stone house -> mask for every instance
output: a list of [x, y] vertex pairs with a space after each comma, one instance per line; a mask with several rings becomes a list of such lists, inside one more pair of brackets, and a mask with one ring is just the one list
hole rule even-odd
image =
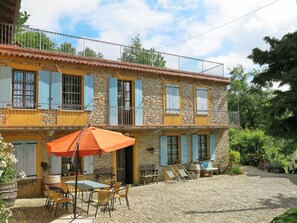
[[[223, 64], [156, 52], [166, 61], [164, 68], [122, 60], [122, 51], [116, 55], [119, 49], [126, 49], [130, 47], [54, 33], [43, 31], [27, 30], [28, 33], [40, 33], [53, 41], [68, 37], [60, 43], [55, 42], [56, 48], [42, 47], [43, 42], [29, 45], [30, 37], [24, 43], [24, 36], [18, 40], [16, 35], [11, 38], [5, 38], [5, 32], [0, 38], [0, 132], [5, 140], [13, 143], [18, 160], [17, 171], [23, 170], [28, 174], [40, 178], [34, 185], [34, 195], [40, 194], [44, 177], [55, 174], [61, 175], [63, 181], [71, 178], [71, 167], [66, 168], [71, 159], [53, 156], [49, 156], [46, 150], [46, 143], [70, 133], [81, 129], [88, 124], [97, 127], [120, 132], [136, 139], [135, 145], [109, 154], [81, 158], [79, 162], [81, 171], [88, 179], [97, 180], [95, 173], [98, 169], [112, 167], [116, 180], [126, 183], [137, 184], [141, 183], [140, 174], [140, 166], [153, 163], [159, 170], [159, 180], [163, 179], [162, 166], [181, 162], [187, 167], [190, 163], [205, 160], [221, 160], [228, 155], [228, 128], [238, 124], [237, 113], [228, 113], [226, 87], [229, 83], [229, 79], [223, 76]], [[76, 46], [76, 53], [59, 50], [58, 45], [68, 41]], [[92, 51], [100, 52], [101, 56], [95, 57], [81, 53], [92, 43]], [[15, 33], [13, 25], [1, 24], [3, 30], [9, 30], [8, 34]], [[74, 38], [80, 42], [85, 41], [89, 44], [73, 44]], [[108, 48], [105, 52], [102, 45]], [[195, 66], [187, 65], [194, 62]], [[182, 59], [187, 62], [180, 63]]]

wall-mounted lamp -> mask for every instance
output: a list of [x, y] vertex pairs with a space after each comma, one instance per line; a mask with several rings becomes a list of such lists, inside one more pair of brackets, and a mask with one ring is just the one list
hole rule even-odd
[[150, 147], [145, 149], [152, 154], [154, 153], [155, 148], [154, 147]]
[[48, 163], [44, 162], [41, 162], [41, 166], [43, 170], [43, 171], [47, 171], [48, 167]]

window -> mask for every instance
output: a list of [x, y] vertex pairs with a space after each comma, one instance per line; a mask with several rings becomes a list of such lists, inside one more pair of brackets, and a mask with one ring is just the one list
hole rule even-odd
[[207, 135], [198, 135], [198, 147], [199, 149], [198, 160], [203, 161], [203, 160], [207, 160]]
[[12, 107], [14, 108], [27, 109], [35, 109], [36, 95], [36, 79], [35, 81], [36, 76], [35, 72], [30, 71], [15, 70], [13, 71], [12, 98]]
[[169, 114], [179, 114], [180, 107], [179, 106], [179, 86], [174, 84], [166, 84], [166, 113]]
[[[76, 171], [76, 158], [73, 162], [72, 164], [71, 159], [72, 158], [68, 158], [62, 157], [62, 174], [63, 176], [68, 175], [76, 175], [74, 174]], [[79, 158], [78, 161], [79, 174], [82, 174], [82, 170], [81, 159], [83, 158]]]
[[[67, 176], [74, 175], [76, 171], [76, 160], [75, 158], [72, 164], [71, 158], [68, 158], [51, 155], [50, 160], [50, 173], [53, 174], [62, 174], [62, 176]], [[93, 156], [86, 156], [82, 158], [79, 158], [78, 163], [79, 170], [79, 174], [92, 174], [93, 172]]]
[[65, 110], [81, 110], [82, 84], [82, 79], [80, 76], [66, 75], [63, 74], [62, 79], [62, 109]]
[[196, 97], [197, 103], [196, 110], [197, 114], [203, 115], [207, 115], [208, 113], [208, 89], [206, 88], [196, 88]]
[[178, 136], [167, 136], [167, 153], [168, 161], [168, 165], [170, 165], [178, 163]]
[[132, 94], [131, 90], [132, 90], [131, 86], [131, 82], [129, 81], [118, 80], [118, 110], [118, 118], [119, 124], [124, 124], [124, 125], [128, 124], [132, 124], [132, 105], [131, 107], [132, 101], [131, 103]]

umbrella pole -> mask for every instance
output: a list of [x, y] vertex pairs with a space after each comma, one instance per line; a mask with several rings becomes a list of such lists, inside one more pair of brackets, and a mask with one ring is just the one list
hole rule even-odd
[[80, 134], [77, 140], [75, 149], [73, 154], [72, 159], [72, 161], [76, 151], [76, 167], [75, 184], [75, 188], [74, 205], [74, 211], [73, 209], [74, 215], [74, 219], [78, 218], [77, 217], [77, 190], [78, 176], [79, 168], [78, 164], [79, 156], [79, 146], [80, 140], [82, 136], [85, 131], [90, 125], [91, 124], [86, 125]]
[[76, 153], [76, 168], [75, 183], [75, 194], [74, 199], [75, 197], [74, 206], [74, 219], [78, 218], [77, 217], [76, 213], [77, 209], [77, 189], [78, 177], [79, 167], [78, 163], [79, 155], [79, 144], [77, 144]]

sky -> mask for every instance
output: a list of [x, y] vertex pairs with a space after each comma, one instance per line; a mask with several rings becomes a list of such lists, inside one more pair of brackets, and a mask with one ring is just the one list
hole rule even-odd
[[291, 0], [172, 0], [64, 0], [60, 1], [54, 0], [50, 1], [40, 0], [21, 0], [21, 11], [27, 11], [30, 17], [27, 23], [30, 27], [66, 34], [95, 39], [120, 44], [129, 45], [132, 38], [139, 34], [143, 47], [148, 48], [154, 48], [159, 51], [184, 56], [223, 63], [225, 71], [225, 76], [228, 76], [228, 70], [240, 64], [244, 66], [247, 71], [260, 68], [246, 57], [252, 53], [252, 49], [257, 47], [263, 50], [270, 48], [262, 39], [266, 36], [274, 37], [280, 40], [286, 33], [297, 31], [297, 0]]

